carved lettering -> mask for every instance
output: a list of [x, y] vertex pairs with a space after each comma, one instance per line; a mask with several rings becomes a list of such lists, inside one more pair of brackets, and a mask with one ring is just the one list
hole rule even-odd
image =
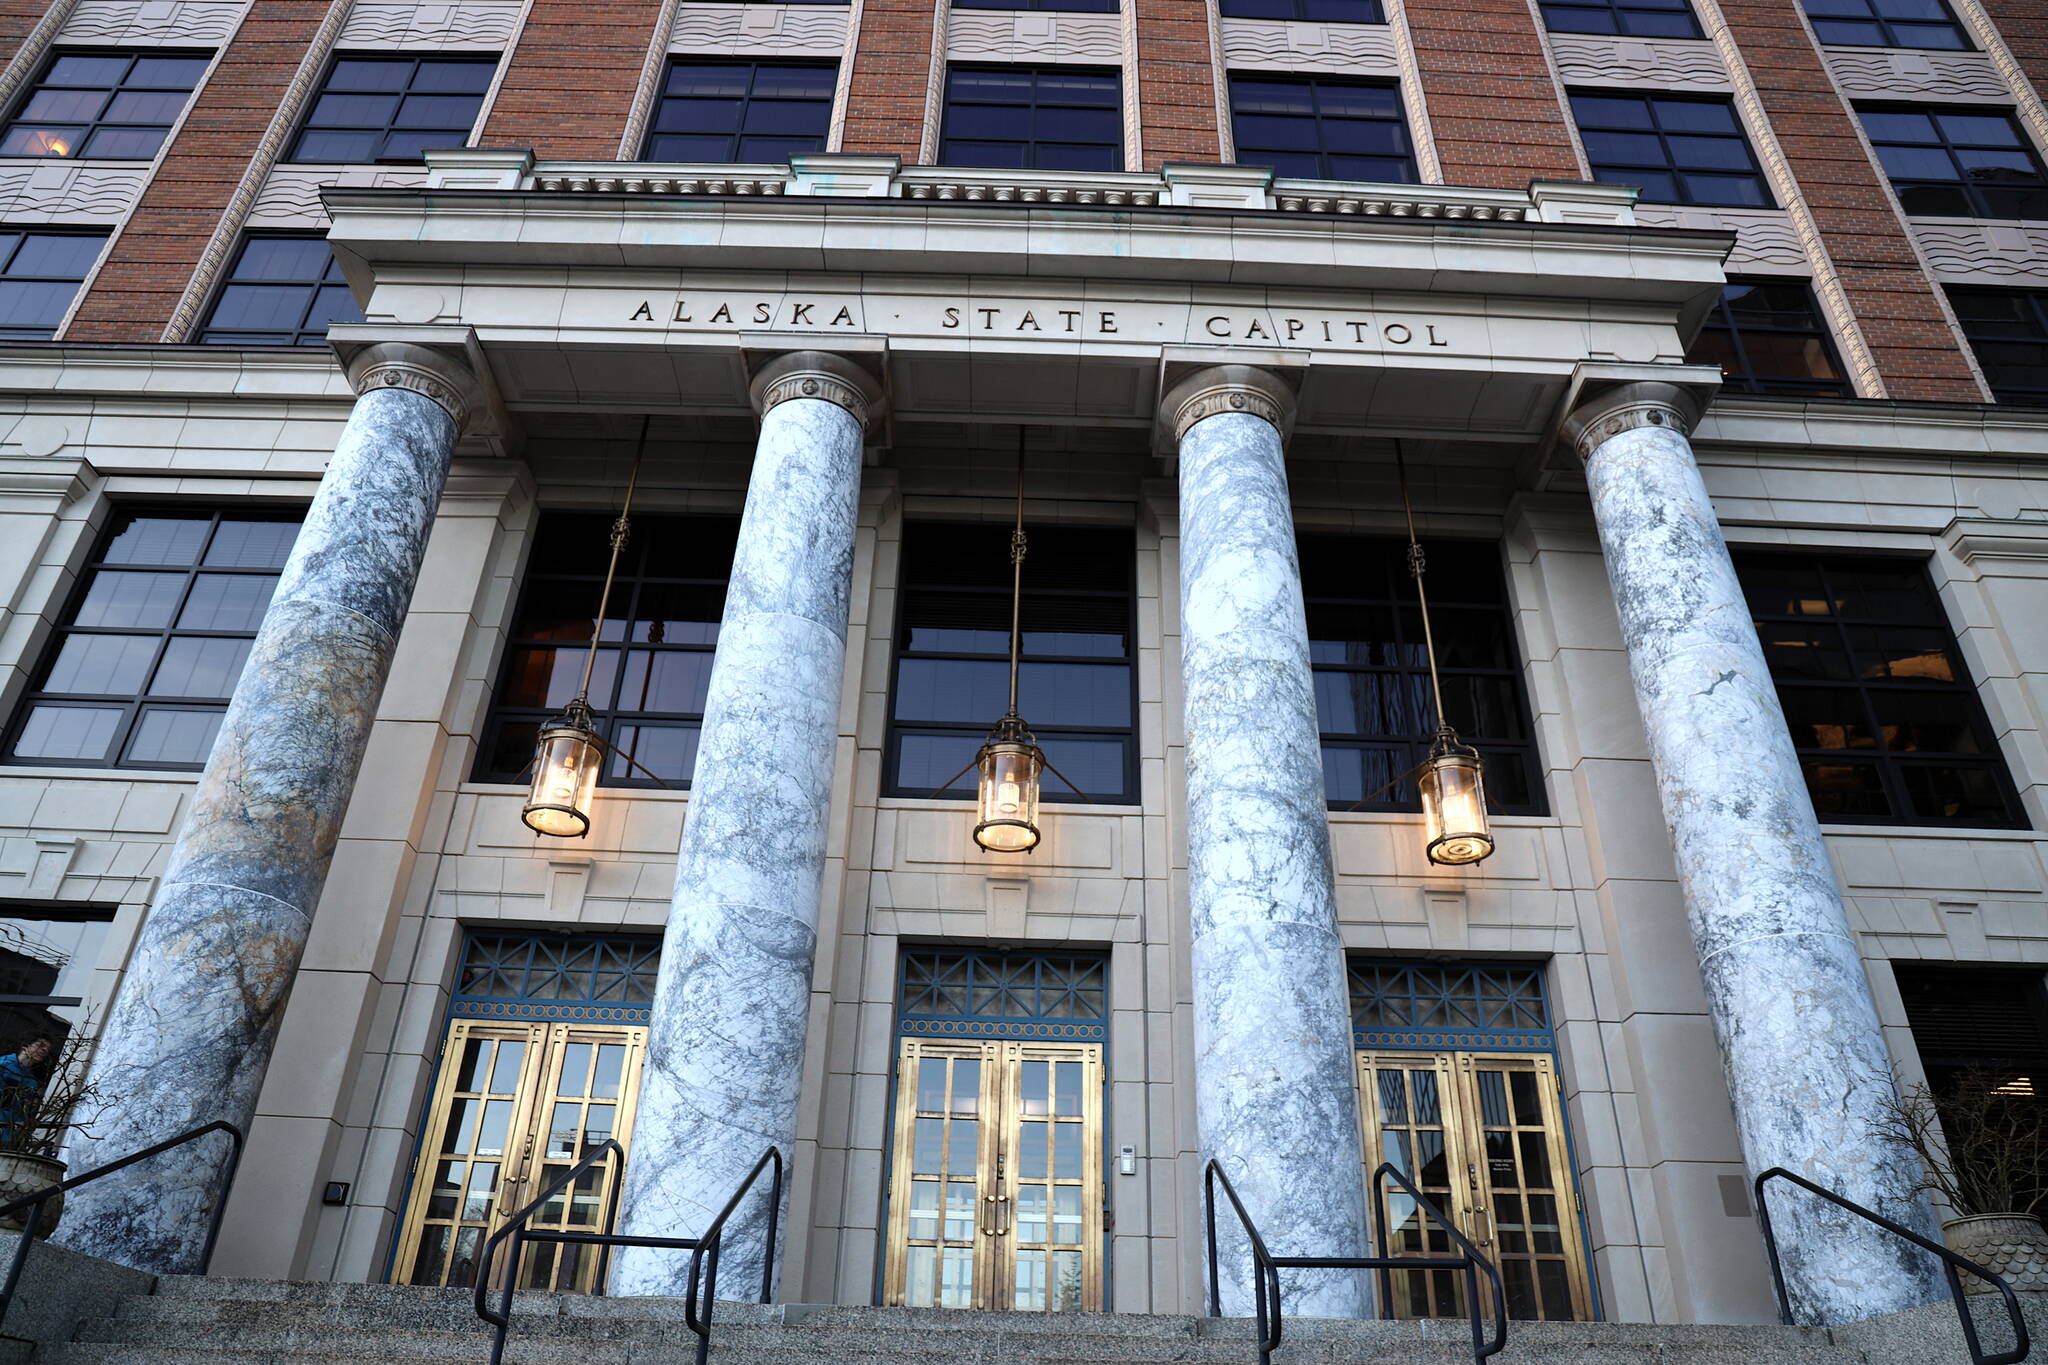
[[645, 320], [652, 321], [653, 315], [650, 304], [644, 301], [627, 320], [632, 321]]
[[724, 322], [730, 324], [733, 320], [729, 305], [721, 304], [717, 310], [711, 316], [709, 320], [712, 323]]
[[1064, 332], [1073, 333], [1076, 329], [1076, 321], [1080, 316], [1080, 310], [1060, 310], [1059, 315], [1065, 322]]
[[772, 321], [773, 314], [772, 305], [765, 302], [755, 304], [754, 322], [761, 324], [766, 324]]
[[1229, 321], [1227, 317], [1219, 315], [1208, 318], [1204, 325], [1209, 335], [1221, 338], [1228, 338], [1232, 334], [1229, 325]]
[[855, 322], [849, 306], [842, 305], [838, 312], [833, 318], [830, 325], [835, 326], [843, 325], [854, 326]]
[[679, 298], [675, 304], [672, 321], [679, 323], [687, 323], [693, 320], [685, 311], [686, 304], [684, 300]]
[[1396, 323], [1387, 325], [1383, 330], [1383, 337], [1392, 344], [1403, 345], [1410, 343], [1413, 339], [1412, 331], [1404, 325]]
[[982, 330], [989, 330], [993, 328], [993, 318], [999, 310], [994, 308], [977, 308], [975, 311], [982, 315]]
[[1272, 340], [1271, 334], [1267, 331], [1259, 319], [1253, 318], [1249, 323], [1244, 334], [1245, 339]]
[[1015, 330], [1022, 331], [1028, 328], [1034, 331], [1039, 331], [1043, 330], [1036, 321], [1033, 313], [1027, 310]]
[[1282, 319], [1285, 330], [1286, 339], [1292, 340], [1304, 330], [1306, 325], [1302, 320], [1291, 317]]
[[944, 312], [941, 326], [946, 329], [956, 329], [961, 325], [960, 309], [956, 307], [947, 307]]
[[1116, 333], [1118, 329], [1116, 324], [1114, 311], [1101, 311], [1099, 315], [1098, 329], [1105, 333]]
[[1427, 344], [1433, 347], [1441, 347], [1448, 346], [1448, 341], [1438, 337], [1435, 324], [1426, 325]]
[[790, 325], [806, 325], [810, 324], [809, 312], [816, 306], [813, 304], [799, 304], [791, 306]]

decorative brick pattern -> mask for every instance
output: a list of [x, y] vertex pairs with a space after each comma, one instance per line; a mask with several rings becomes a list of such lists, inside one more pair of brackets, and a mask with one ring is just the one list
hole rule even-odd
[[1215, 87], [1212, 75], [1213, 52], [1208, 7], [1185, 0], [1128, 0], [1135, 12], [1136, 60], [1143, 164], [1130, 169], [1157, 169], [1166, 162], [1215, 162], [1222, 158]]
[[1867, 153], [1852, 112], [1839, 98], [1795, 0], [1720, 0], [1722, 14], [1838, 274], [1841, 286], [1861, 326], [1888, 396], [1900, 399], [1982, 402], [1983, 396], [1931, 280], [1925, 273], [1879, 171]]
[[664, 0], [535, 0], [509, 62], [479, 144], [487, 146], [532, 148], [540, 159], [614, 159], [630, 114]]
[[1404, 9], [1446, 184], [1519, 188], [1533, 179], [1576, 180], [1584, 176], [1529, 5], [1523, 0], [1406, 0]]
[[192, 106], [139, 203], [77, 309], [64, 337], [73, 341], [158, 342], [302, 60], [330, 7], [321, 0], [253, 0], [253, 7]]
[[843, 143], [836, 151], [900, 155], [906, 164], [918, 163], [924, 137], [927, 100], [933, 75], [935, 0], [864, 0], [853, 56]]

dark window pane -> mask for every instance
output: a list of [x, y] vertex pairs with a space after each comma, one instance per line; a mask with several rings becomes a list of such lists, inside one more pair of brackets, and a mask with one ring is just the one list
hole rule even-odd
[[1279, 175], [1375, 182], [1408, 182], [1416, 178], [1397, 91], [1391, 86], [1320, 77], [1298, 80], [1232, 76], [1233, 127], [1240, 163], [1269, 166]]
[[60, 54], [51, 60], [0, 136], [0, 156], [76, 156], [120, 160], [151, 160], [190, 99], [190, 92], [206, 64], [200, 59], [137, 58], [126, 54]]
[[138, 765], [196, 767], [203, 764], [211, 750], [223, 714], [220, 710], [158, 707], [144, 709], [130, 742], [126, 756], [127, 761]]
[[939, 158], [946, 164], [1075, 170], [1116, 170], [1122, 167], [1122, 127], [1118, 77], [1060, 68], [952, 69], [948, 73], [946, 111]]
[[1760, 207], [1771, 203], [1734, 113], [1727, 101], [1573, 94], [1571, 103], [1596, 181], [1640, 185], [1643, 198], [1651, 201]]
[[54, 703], [37, 703], [29, 707], [12, 748], [12, 757], [22, 760], [42, 759], [93, 762], [102, 761], [121, 725], [123, 712], [120, 708], [79, 706]]
[[495, 68], [495, 60], [418, 59], [409, 57], [342, 58], [333, 65], [288, 159], [304, 162], [367, 162], [416, 158], [425, 147], [460, 146], [466, 141]]
[[646, 155], [651, 160], [714, 162], [770, 162], [821, 149], [828, 129], [837, 71], [829, 66], [760, 63], [678, 63], [670, 68], [663, 98], [658, 102]]
[[1849, 389], [1835, 358], [1825, 326], [1806, 286], [1739, 280], [1726, 285], [1720, 304], [1688, 354], [1689, 362], [1719, 364], [1729, 389], [1740, 392], [1848, 396]]
[[322, 237], [253, 237], [246, 240], [215, 303], [199, 339], [214, 344], [242, 344], [244, 336], [264, 335], [271, 344], [322, 345], [329, 322], [361, 320], [361, 314], [345, 285], [340, 284], [330, 250]]

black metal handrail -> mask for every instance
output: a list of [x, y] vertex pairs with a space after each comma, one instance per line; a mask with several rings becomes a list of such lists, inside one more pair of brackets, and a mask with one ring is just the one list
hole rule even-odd
[[[610, 1231], [615, 1223], [626, 1150], [614, 1139], [602, 1142], [513, 1217], [485, 1243], [476, 1271], [475, 1305], [478, 1316], [495, 1327], [489, 1365], [500, 1365], [511, 1322], [511, 1306], [524, 1247], [529, 1242], [599, 1246], [601, 1250], [593, 1292], [604, 1296], [611, 1247], [626, 1246], [692, 1251], [684, 1313], [686, 1325], [698, 1338], [696, 1365], [706, 1365], [714, 1310], [717, 1267], [725, 1225], [764, 1170], [772, 1170], [767, 1217], [760, 1303], [770, 1302], [784, 1169], [780, 1148], [771, 1146], [755, 1164], [722, 1210], [697, 1238], [624, 1236]], [[620, 1166], [613, 1176], [602, 1233], [527, 1228], [534, 1213], [600, 1162], [616, 1153]], [[512, 1247], [500, 1303], [494, 1311], [488, 1300], [492, 1263], [499, 1245], [510, 1238]], [[705, 1299], [701, 1318], [697, 1300], [701, 1282]]]
[[[1769, 1180], [1784, 1179], [1878, 1226], [1939, 1257], [1974, 1365], [2015, 1365], [2029, 1356], [2030, 1336], [2012, 1287], [1997, 1273], [1877, 1213], [1784, 1168], [1775, 1167], [1758, 1174], [1753, 1183], [1757, 1209], [1783, 1322], [1791, 1326], [1793, 1319], [1764, 1187]], [[2014, 1332], [2015, 1346], [2011, 1351], [1985, 1356], [1957, 1271], [1959, 1267], [1994, 1285], [1999, 1291]]]
[[227, 1133], [232, 1148], [221, 1183], [221, 1193], [213, 1209], [197, 1270], [203, 1274], [208, 1269], [221, 1227], [227, 1200], [243, 1151], [245, 1139], [241, 1129], [229, 1121], [217, 1120], [0, 1206], [0, 1218], [29, 1209], [4, 1284], [0, 1289], [0, 1320], [11, 1307], [45, 1204], [58, 1195], [217, 1131]]
[[[1434, 1217], [1465, 1252], [1459, 1257], [1396, 1256], [1332, 1257], [1278, 1257], [1271, 1255], [1218, 1160], [1213, 1159], [1205, 1166], [1205, 1204], [1209, 1273], [1209, 1311], [1211, 1317], [1221, 1317], [1219, 1250], [1217, 1246], [1214, 1193], [1218, 1181], [1246, 1232], [1254, 1257], [1257, 1342], [1260, 1365], [1270, 1365], [1271, 1354], [1280, 1344], [1284, 1328], [1279, 1271], [1283, 1269], [1340, 1269], [1378, 1271], [1384, 1316], [1392, 1317], [1391, 1272], [1398, 1270], [1457, 1269], [1466, 1273], [1468, 1313], [1472, 1326], [1475, 1363], [1503, 1350], [1507, 1334], [1504, 1288], [1496, 1267], [1392, 1164], [1384, 1164], [1373, 1173], [1372, 1188], [1376, 1235], [1382, 1251], [1389, 1244], [1381, 1182], [1389, 1176]], [[1491, 1343], [1486, 1338], [1479, 1309], [1477, 1276], [1481, 1270], [1489, 1277], [1493, 1291], [1495, 1331]]]

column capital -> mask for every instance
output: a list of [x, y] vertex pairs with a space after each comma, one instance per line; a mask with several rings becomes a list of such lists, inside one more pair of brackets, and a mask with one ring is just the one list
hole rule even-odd
[[1176, 445], [1195, 424], [1209, 417], [1239, 411], [1266, 420], [1285, 438], [1290, 431], [1297, 407], [1292, 389], [1278, 376], [1263, 368], [1242, 364], [1222, 364], [1200, 369], [1180, 380], [1164, 395], [1159, 408], [1159, 421]]
[[774, 406], [793, 398], [814, 398], [832, 403], [848, 411], [865, 429], [884, 407], [884, 393], [875, 377], [855, 362], [837, 354], [821, 351], [798, 351], [775, 356], [757, 372], [750, 387], [750, 397], [758, 413], [764, 417]]
[[343, 365], [357, 397], [377, 388], [405, 388], [435, 402], [455, 421], [460, 436], [485, 438], [501, 455], [517, 436], [499, 400], [488, 364], [473, 330], [466, 326], [360, 323], [333, 325], [328, 340]]
[[379, 342], [360, 350], [348, 366], [348, 378], [358, 398], [375, 389], [392, 387], [407, 389], [431, 400], [447, 412], [459, 430], [466, 426], [472, 407], [471, 393], [476, 378], [467, 368], [443, 352], [405, 342]]
[[1630, 429], [1663, 427], [1688, 437], [1705, 410], [1702, 395], [1687, 385], [1658, 381], [1633, 381], [1583, 389], [1563, 425], [1563, 434], [1584, 461], [1601, 443]]

